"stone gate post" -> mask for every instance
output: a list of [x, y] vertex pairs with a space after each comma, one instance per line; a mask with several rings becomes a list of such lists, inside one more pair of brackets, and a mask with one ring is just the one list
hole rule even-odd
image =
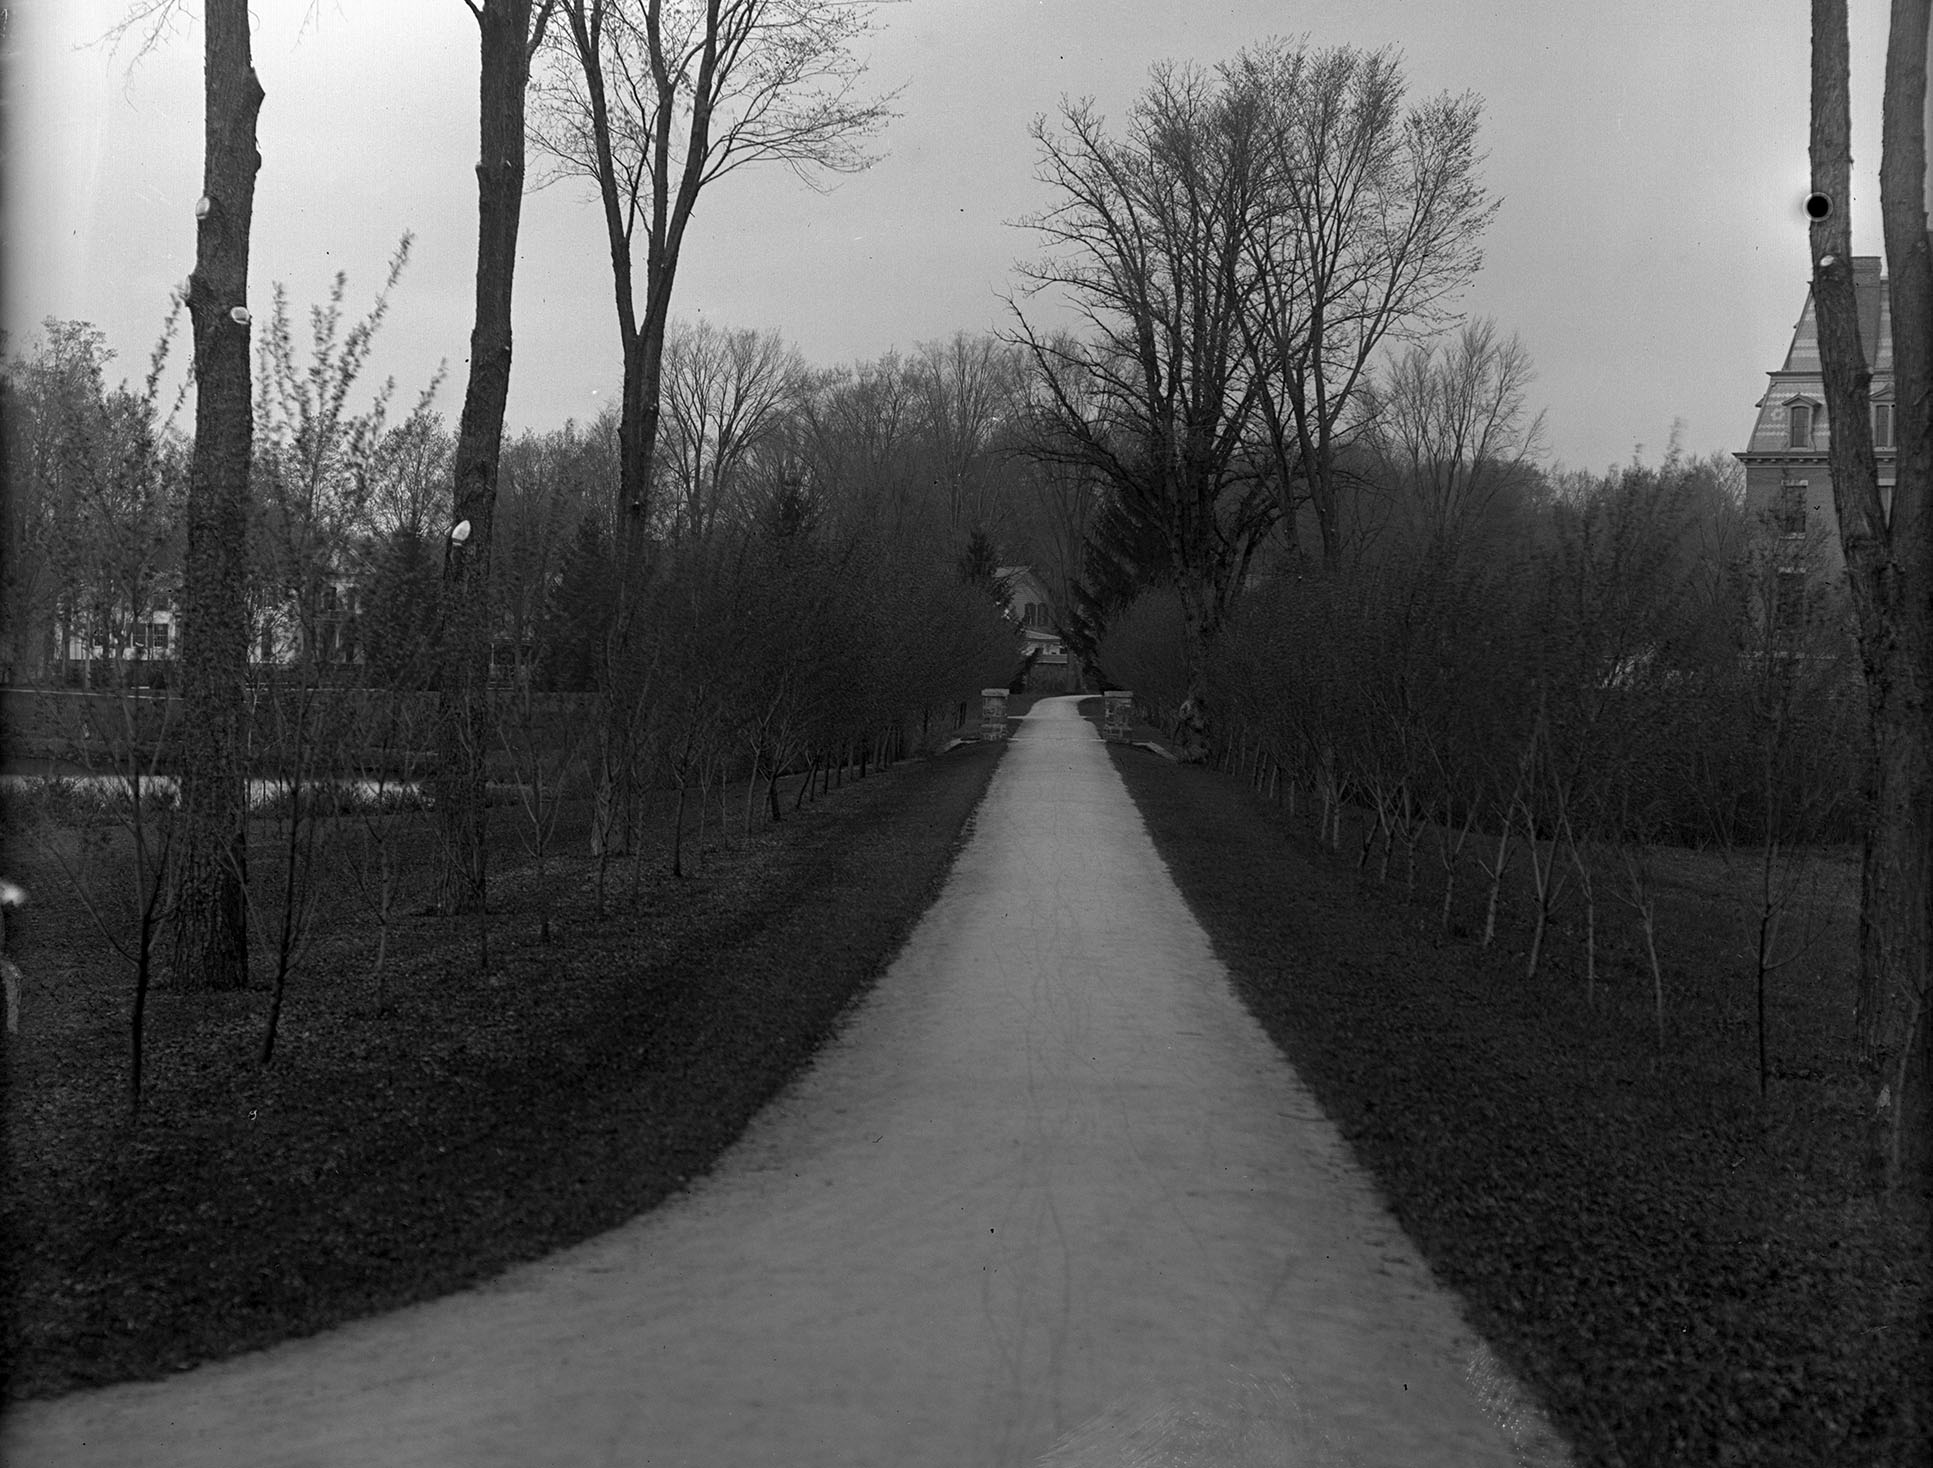
[[982, 704], [982, 719], [981, 738], [987, 740], [1005, 739], [1007, 733], [1006, 710], [1007, 688], [990, 688], [981, 690]]

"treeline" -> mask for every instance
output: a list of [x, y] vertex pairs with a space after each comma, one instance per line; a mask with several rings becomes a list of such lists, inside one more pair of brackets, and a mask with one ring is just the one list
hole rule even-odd
[[[1335, 568], [1275, 557], [1257, 569], [1210, 655], [1206, 700], [1217, 713], [1209, 758], [1225, 761], [1239, 750], [1327, 808], [1351, 799], [1375, 814], [1375, 835], [1407, 853], [1426, 823], [1456, 829], [1699, 844], [1848, 840], [1856, 827], [1862, 747], [1858, 674], [1843, 595], [1825, 577], [1823, 531], [1787, 536], [1756, 522], [1741, 498], [1738, 466], [1720, 457], [1689, 461], [1673, 453], [1659, 466], [1634, 465], [1605, 474], [1524, 474], [1474, 522], [1443, 529], [1422, 514], [1414, 479], [1362, 494], [1384, 523]], [[1170, 725], [1190, 693], [1175, 595], [1155, 590], [1116, 620], [1100, 653], [1110, 678], [1133, 688]]]
[[[563, 832], [595, 858], [600, 902], [613, 856], [689, 871], [688, 813], [700, 833], [729, 785], [743, 788], [745, 825], [844, 777], [941, 743], [965, 721], [979, 688], [1010, 683], [1022, 666], [1018, 630], [1006, 613], [994, 532], [1012, 533], [1011, 499], [1028, 473], [1000, 426], [1017, 374], [997, 341], [964, 337], [848, 369], [813, 370], [771, 333], [680, 326], [666, 358], [666, 419], [640, 559], [626, 566], [615, 414], [505, 441], [483, 606], [489, 677], [452, 724], [444, 695], [448, 564], [471, 540], [450, 512], [455, 440], [426, 393], [407, 413], [391, 416], [392, 387], [364, 391], [361, 380], [396, 270], [370, 312], [346, 322], [342, 280], [299, 337], [281, 291], [261, 336], [245, 561], [250, 660], [234, 752], [247, 803], [227, 866], [247, 918], [249, 968], [269, 982], [262, 1060], [273, 1055], [283, 993], [311, 947], [328, 872], [350, 873], [386, 941], [401, 893], [435, 886], [437, 907], [471, 915], [479, 968], [488, 968], [491, 884], [520, 845], [542, 880]], [[134, 972], [131, 1089], [138, 1103], [144, 1002], [156, 972], [192, 988], [195, 974], [157, 952], [188, 824], [188, 713], [173, 689], [190, 447], [161, 394], [167, 335], [143, 384], [107, 386], [112, 356], [97, 329], [50, 321], [39, 341], [0, 370], [0, 411], [9, 479], [4, 631], [15, 728], [67, 769], [8, 793], [10, 830], [71, 885]], [[676, 790], [668, 851], [645, 837]], [[452, 811], [471, 821], [476, 840], [448, 839]]]
[[[900, 757], [957, 729], [979, 688], [1010, 683], [1022, 663], [986, 522], [1002, 525], [1009, 479], [1025, 469], [996, 431], [1013, 363], [996, 342], [966, 338], [847, 370], [813, 371], [771, 333], [680, 326], [667, 356], [666, 425], [640, 567], [624, 570], [615, 413], [505, 442], [483, 609], [490, 678], [453, 727], [442, 714], [447, 562], [469, 539], [449, 518], [455, 439], [424, 396], [392, 423], [390, 387], [358, 392], [389, 287], [362, 320], [345, 326], [341, 279], [300, 345], [281, 291], [261, 342], [244, 593], [252, 658], [236, 753], [253, 791], [277, 790], [288, 838], [271, 870], [250, 867], [244, 897], [261, 932], [301, 929], [297, 906], [268, 922], [269, 905], [306, 888], [319, 809], [305, 790], [377, 789], [379, 799], [470, 811], [476, 839], [410, 849], [441, 868], [442, 905], [484, 912], [490, 876], [481, 812], [509, 800], [534, 857], [547, 861], [564, 802], [587, 802], [593, 854], [640, 853], [648, 790], [674, 789], [698, 803], [737, 781], [777, 820], [781, 776], [798, 776], [796, 802], [819, 776]], [[150, 810], [141, 790], [174, 794], [186, 751], [171, 689], [189, 450], [159, 394], [167, 337], [143, 386], [106, 387], [111, 355], [93, 327], [51, 321], [29, 355], [6, 363], [0, 391], [10, 483], [5, 627], [11, 683], [86, 694], [34, 708], [35, 748], [106, 777], [138, 839], [140, 989], [172, 866], [173, 806]], [[51, 789], [42, 824], [62, 824], [65, 792]], [[385, 893], [409, 874], [382, 866]]]
[[[745, 618], [807, 597], [821, 626], [843, 625], [859, 643], [848, 660], [857, 669], [880, 648], [905, 653], [907, 676], [951, 658], [964, 686], [1008, 681], [1011, 640], [984, 608], [994, 588], [962, 604], [953, 588], [964, 556], [1028, 562], [1063, 582], [1079, 564], [1080, 493], [1019, 454], [1014, 410], [1024, 379], [1015, 350], [991, 337], [965, 335], [843, 369], [814, 369], [772, 332], [677, 324], [666, 349], [665, 413], [647, 540], [652, 566], [641, 621], [667, 636], [685, 607], [691, 648], [717, 641], [721, 607], [743, 598], [731, 636], [757, 641]], [[246, 586], [251, 658], [258, 668], [308, 666], [326, 681], [410, 690], [431, 681], [455, 437], [425, 396], [401, 421], [391, 421], [388, 386], [352, 406], [383, 301], [345, 333], [340, 279], [301, 352], [281, 293], [261, 351]], [[189, 444], [158, 396], [166, 339], [146, 387], [107, 384], [113, 353], [87, 323], [49, 321], [29, 352], [5, 363], [0, 388], [9, 481], [3, 660], [12, 684], [93, 687], [166, 683], [175, 647]], [[489, 612], [493, 676], [556, 691], [591, 691], [617, 602], [621, 525], [616, 411], [586, 423], [506, 438], [492, 540]], [[811, 592], [769, 584], [780, 560], [785, 577], [815, 579]], [[709, 670], [721, 680], [747, 661], [743, 650]], [[909, 647], [912, 628], [932, 629], [933, 647]], [[966, 627], [988, 642], [967, 651], [958, 641]], [[811, 633], [796, 620], [768, 634]]]

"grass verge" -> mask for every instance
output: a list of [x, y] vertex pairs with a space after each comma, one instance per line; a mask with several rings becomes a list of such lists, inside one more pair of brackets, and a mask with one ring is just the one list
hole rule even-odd
[[[524, 871], [497, 879], [490, 967], [479, 973], [465, 920], [419, 916], [392, 943], [386, 1001], [379, 1008], [368, 972], [371, 937], [344, 911], [291, 996], [275, 1064], [254, 1064], [266, 994], [152, 996], [148, 1100], [132, 1120], [125, 1099], [125, 973], [51, 897], [16, 953], [23, 966], [55, 971], [8, 1050], [8, 1152], [0, 1213], [7, 1235], [8, 1395], [20, 1399], [168, 1373], [455, 1290], [616, 1225], [661, 1201], [710, 1168], [758, 1110], [799, 1072], [883, 969], [940, 886], [999, 756], [999, 746], [970, 745], [852, 782], [703, 860], [698, 876], [677, 881], [655, 868], [602, 919], [595, 913], [589, 857], [554, 858], [547, 892]], [[538, 911], [549, 910], [555, 942], [537, 941]]]
[[1712, 994], [1739, 959], [1710, 881], [1685, 880], [1665, 901], [1671, 1037], [1660, 1068], [1647, 1024], [1649, 985], [1627, 937], [1601, 931], [1598, 1005], [1584, 1004], [1582, 979], [1560, 954], [1536, 982], [1524, 981], [1520, 933], [1487, 950], [1438, 932], [1440, 893], [1372, 884], [1237, 779], [1116, 746], [1111, 753], [1161, 853], [1249, 1008], [1322, 1101], [1441, 1280], [1461, 1293], [1473, 1323], [1539, 1397], [1586, 1464], [1922, 1464], [1933, 1460], [1933, 1337], [1926, 1207], [1918, 1195], [1889, 1212], [1866, 1192], [1855, 1164], [1862, 1088], [1852, 1068], [1843, 973], [1783, 980], [1773, 1023], [1782, 1072], [1770, 1099], [1758, 1100], [1753, 1049]]

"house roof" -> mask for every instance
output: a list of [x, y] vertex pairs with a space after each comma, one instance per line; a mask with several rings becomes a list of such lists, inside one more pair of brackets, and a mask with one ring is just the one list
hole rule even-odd
[[[1890, 308], [1880, 256], [1859, 256], [1853, 262], [1855, 297], [1860, 338], [1871, 371], [1891, 373], [1891, 348]], [[1779, 372], [1818, 375], [1822, 372], [1814, 298], [1809, 285], [1804, 306], [1784, 363]]]
[[1034, 593], [1033, 599], [1044, 601], [1049, 600], [1045, 584], [1031, 566], [1024, 565], [996, 567], [996, 575], [1008, 586], [1011, 595], [1025, 589]]
[[[1770, 373], [1767, 389], [1756, 405], [1758, 412], [1745, 453], [1749, 455], [1823, 455], [1827, 428], [1815, 301], [1809, 284], [1802, 309], [1782, 366]], [[1872, 394], [1876, 399], [1890, 393], [1893, 368], [1890, 305], [1880, 256], [1857, 256], [1852, 262], [1860, 339], [1873, 375]], [[1786, 407], [1797, 398], [1815, 404], [1815, 437], [1812, 449], [1794, 449], [1789, 446]]]

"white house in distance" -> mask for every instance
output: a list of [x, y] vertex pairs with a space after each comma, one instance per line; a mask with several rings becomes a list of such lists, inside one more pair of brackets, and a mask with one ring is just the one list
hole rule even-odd
[[1008, 616], [1021, 630], [1025, 641], [1024, 652], [1034, 654], [1029, 681], [1031, 687], [1044, 690], [1066, 690], [1069, 686], [1069, 657], [1065, 643], [1056, 628], [1051, 599], [1043, 582], [1030, 566], [1000, 566], [996, 572], [1007, 591]]
[[[111, 608], [96, 609], [94, 615], [77, 615], [65, 607], [57, 610], [54, 664], [47, 670], [57, 684], [92, 688], [98, 680], [119, 679], [123, 670], [133, 670], [137, 683], [161, 685], [170, 675], [174, 659], [179, 655], [182, 620], [175, 587], [161, 587], [153, 605], [137, 613], [129, 609], [124, 598]], [[355, 630], [359, 608], [357, 578], [353, 572], [337, 571], [322, 581], [314, 634], [318, 662], [333, 665], [362, 661]], [[257, 668], [293, 666], [302, 654], [303, 638], [295, 606], [286, 600], [251, 611], [248, 660]]]

